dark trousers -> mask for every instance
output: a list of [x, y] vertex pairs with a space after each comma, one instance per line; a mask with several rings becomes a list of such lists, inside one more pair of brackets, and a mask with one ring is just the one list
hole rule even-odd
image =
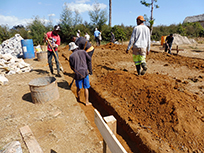
[[59, 61], [58, 60], [58, 51], [55, 51], [55, 52], [57, 56], [57, 58], [55, 55], [53, 51], [48, 51], [48, 62], [50, 70], [50, 71], [53, 75], [53, 70], [52, 57], [54, 56], [57, 68], [57, 73], [60, 73]]
[[101, 46], [100, 45], [100, 42], [99, 37], [95, 37], [95, 38], [97, 45]]
[[94, 52], [94, 48], [92, 51], [88, 52], [87, 52], [90, 57], [92, 57], [92, 56]]
[[[167, 50], [169, 50], [168, 53], [170, 53], [171, 54], [172, 43], [168, 43], [168, 46], [167, 46], [167, 44], [165, 44], [165, 52], [167, 52]], [[169, 46], [169, 47], [168, 47]]]

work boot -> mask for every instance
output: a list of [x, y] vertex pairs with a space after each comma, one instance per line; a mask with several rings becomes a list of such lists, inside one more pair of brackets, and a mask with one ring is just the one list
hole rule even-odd
[[146, 73], [147, 69], [146, 63], [142, 63], [141, 65], [143, 69], [141, 73], [141, 75], [144, 75]]
[[141, 75], [140, 69], [141, 71], [141, 66], [140, 65], [136, 65], [136, 67], [138, 75]]

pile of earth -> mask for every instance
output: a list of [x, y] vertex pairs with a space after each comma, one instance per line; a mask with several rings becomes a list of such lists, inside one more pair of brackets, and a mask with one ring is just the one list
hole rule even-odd
[[[127, 45], [118, 45], [110, 43], [99, 47], [95, 47], [94, 55], [92, 59], [93, 71], [94, 73], [91, 78], [91, 86], [100, 96], [107, 101], [107, 105], [111, 106], [125, 121], [133, 130], [134, 132], [151, 151], [160, 153], [169, 152], [203, 152], [204, 150], [203, 146], [204, 142], [203, 138], [204, 126], [204, 113], [203, 100], [196, 94], [188, 91], [185, 87], [188, 82], [165, 75], [160, 74], [157, 72], [151, 74], [147, 72], [144, 76], [138, 76], [135, 70], [135, 67], [131, 68], [129, 63], [133, 63], [131, 53], [127, 54], [125, 52]], [[165, 53], [151, 52], [147, 58], [156, 61], [166, 61], [169, 66], [176, 64], [181, 66], [184, 65], [191, 69], [196, 69], [203, 72], [204, 60], [200, 59], [193, 59], [186, 57], [169, 55]], [[65, 53], [63, 49], [61, 53]], [[202, 76], [199, 77], [203, 80]]]
[[181, 36], [180, 34], [173, 34], [174, 40], [173, 39], [173, 44], [177, 45], [186, 44], [196, 44], [197, 42], [193, 39], [189, 39], [189, 38], [185, 36]]

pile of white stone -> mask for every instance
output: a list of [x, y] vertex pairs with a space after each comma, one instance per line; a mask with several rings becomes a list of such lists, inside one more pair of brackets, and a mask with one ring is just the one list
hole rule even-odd
[[8, 54], [8, 53], [12, 55], [17, 57], [21, 57], [23, 54], [21, 42], [22, 39], [23, 41], [23, 38], [19, 35], [21, 34], [16, 34], [15, 36], [11, 38], [4, 41], [3, 42], [0, 46], [0, 54]]
[[8, 83], [8, 79], [5, 76], [7, 75], [18, 74], [26, 72], [29, 72], [33, 69], [30, 66], [30, 64], [23, 62], [25, 61], [21, 58], [18, 58], [14, 56], [13, 56], [10, 54], [0, 54], [0, 85], [6, 85], [4, 84]]
[[21, 58], [18, 58], [14, 56], [13, 56], [10, 54], [0, 54], [0, 73], [3, 74], [9, 75], [14, 74], [19, 74], [23, 72], [30, 72], [31, 70], [30, 64], [23, 62], [25, 61]]
[[21, 58], [17, 58], [20, 57], [21, 57], [23, 53], [22, 52], [22, 48], [21, 41], [23, 38], [18, 34], [15, 35], [15, 36], [9, 39], [4, 41], [0, 46], [0, 85], [3, 85], [7, 83], [8, 81], [9, 80], [5, 77], [6, 75], [19, 74], [25, 72], [30, 72], [32, 68], [31, 69], [30, 64], [23, 62], [25, 61]]

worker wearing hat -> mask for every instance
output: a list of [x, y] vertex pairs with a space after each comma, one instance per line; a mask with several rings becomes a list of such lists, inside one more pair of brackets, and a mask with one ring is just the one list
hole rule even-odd
[[[69, 51], [70, 49], [73, 53], [70, 55], [69, 60], [70, 65], [71, 69], [75, 72], [75, 77], [74, 77], [77, 89], [77, 99], [80, 103], [80, 88], [81, 90], [83, 85], [85, 97], [86, 102], [86, 106], [91, 105], [91, 104], [89, 101], [89, 93], [88, 88], [90, 88], [89, 78], [89, 74], [92, 74], [92, 71], [91, 58], [87, 53], [85, 50], [81, 50], [74, 42], [70, 42], [69, 45]], [[88, 75], [88, 71], [89, 69], [89, 73]]]
[[[47, 32], [46, 37], [45, 35], [45, 39], [47, 42], [48, 40], [46, 40], [48, 38], [49, 40], [51, 44], [51, 45], [50, 47], [49, 42], [47, 47], [48, 53], [48, 62], [51, 74], [52, 75], [54, 74], [53, 71], [52, 59], [53, 57], [54, 56], [56, 64], [57, 70], [57, 75], [55, 75], [60, 77], [61, 76], [60, 73], [60, 68], [58, 58], [58, 47], [60, 44], [60, 36], [58, 34], [60, 30], [60, 26], [59, 25], [55, 25], [53, 31], [51, 31]], [[53, 51], [54, 50], [57, 56], [57, 58], [55, 55]]]
[[[143, 16], [138, 16], [136, 20], [137, 24], [136, 28], [135, 26], [134, 28], [130, 39], [129, 44], [126, 51], [127, 54], [129, 50], [132, 46], [133, 44], [133, 60], [136, 66], [136, 68], [138, 75], [144, 75], [147, 69], [146, 62], [146, 55], [148, 55], [150, 51], [150, 30], [145, 24], [144, 26], [144, 21], [146, 21]], [[143, 70], [141, 72], [141, 68], [142, 66]]]

